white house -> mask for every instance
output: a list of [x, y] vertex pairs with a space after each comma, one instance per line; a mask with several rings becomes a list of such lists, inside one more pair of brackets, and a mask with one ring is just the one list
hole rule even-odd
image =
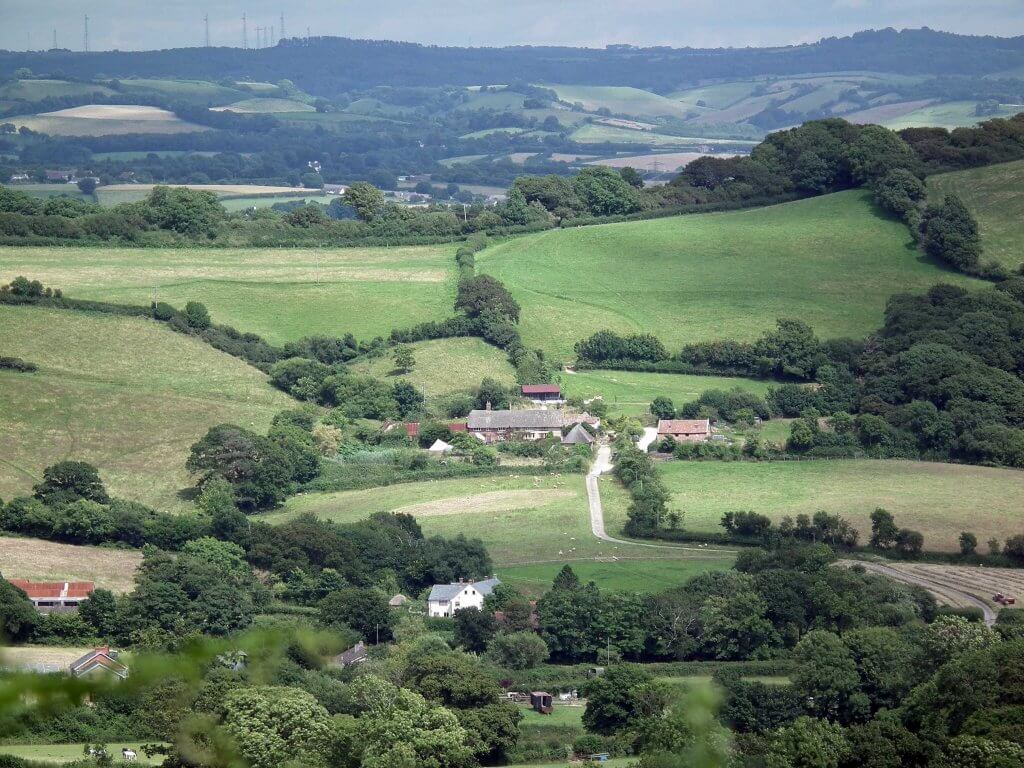
[[433, 585], [428, 597], [428, 617], [449, 617], [459, 610], [471, 608], [478, 610], [482, 610], [484, 598], [491, 593], [496, 586], [501, 583], [497, 578], [493, 577], [479, 582], [463, 582]]

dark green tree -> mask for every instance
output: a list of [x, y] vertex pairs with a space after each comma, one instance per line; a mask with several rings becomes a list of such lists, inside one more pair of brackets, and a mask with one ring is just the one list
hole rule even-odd
[[110, 499], [95, 467], [83, 461], [64, 461], [46, 468], [43, 473], [43, 481], [33, 488], [34, 496], [49, 505], [56, 505], [82, 499], [105, 504], [109, 503]]

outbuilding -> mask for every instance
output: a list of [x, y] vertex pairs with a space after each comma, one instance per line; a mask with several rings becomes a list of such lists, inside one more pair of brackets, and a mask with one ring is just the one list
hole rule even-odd
[[697, 443], [703, 443], [710, 439], [712, 434], [709, 419], [700, 420], [673, 419], [669, 420], [660, 420], [658, 424], [658, 438], [670, 437], [678, 442]]

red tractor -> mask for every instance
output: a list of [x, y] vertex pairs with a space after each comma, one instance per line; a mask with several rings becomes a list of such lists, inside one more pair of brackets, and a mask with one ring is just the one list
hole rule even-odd
[[995, 602], [1004, 606], [1014, 606], [1016, 601], [1015, 597], [1009, 596], [1002, 593], [997, 593], [992, 597]]

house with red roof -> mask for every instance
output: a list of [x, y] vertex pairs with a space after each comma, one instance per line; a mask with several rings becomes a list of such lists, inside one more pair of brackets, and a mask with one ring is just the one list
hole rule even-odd
[[80, 603], [89, 597], [95, 588], [94, 582], [35, 582], [25, 579], [8, 579], [9, 583], [22, 590], [28, 597], [38, 611], [43, 614], [73, 612], [78, 610]]
[[712, 430], [708, 419], [698, 420], [673, 419], [669, 420], [660, 420], [658, 424], [658, 438], [672, 437], [676, 442], [699, 443], [705, 442], [711, 438]]
[[119, 654], [108, 646], [100, 646], [71, 663], [69, 670], [72, 675], [77, 678], [99, 675], [113, 675], [118, 678], [125, 679], [128, 675], [128, 667], [117, 659]]

